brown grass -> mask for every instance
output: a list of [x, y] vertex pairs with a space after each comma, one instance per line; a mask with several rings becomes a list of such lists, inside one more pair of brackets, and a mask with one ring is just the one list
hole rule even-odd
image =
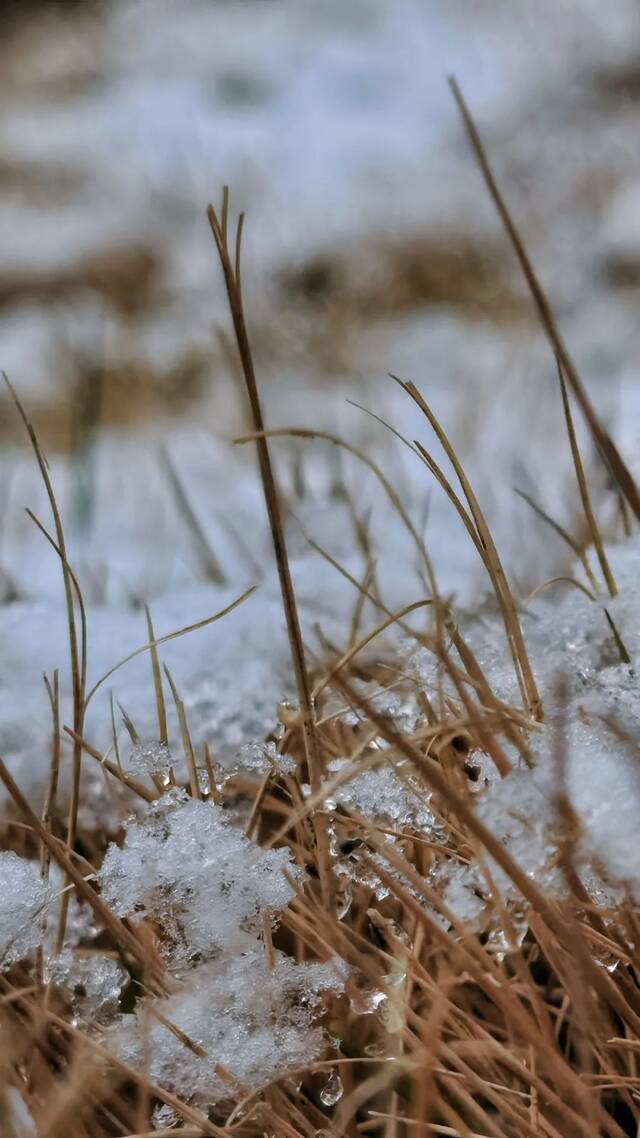
[[[517, 605], [482, 511], [447, 435], [413, 384], [404, 385], [436, 433], [459, 481], [466, 506], [424, 447], [415, 447], [449, 495], [493, 581], [525, 706], [513, 708], [496, 695], [468, 644], [451, 602], [438, 593], [429, 558], [393, 487], [372, 461], [334, 435], [319, 435], [332, 445], [348, 447], [368, 464], [419, 547], [429, 596], [391, 613], [376, 594], [371, 565], [360, 582], [324, 553], [380, 614], [367, 630], [358, 629], [370, 610], [360, 606], [342, 645], [311, 662], [302, 640], [268, 441], [263, 418], [242, 301], [239, 226], [234, 250], [228, 243], [228, 196], [221, 212], [208, 214], [222, 266], [249, 401], [299, 695], [299, 710], [283, 711], [278, 747], [297, 761], [295, 773], [200, 786], [191, 734], [177, 685], [160, 659], [161, 644], [200, 625], [157, 639], [147, 610], [148, 641], [138, 652], [149, 652], [159, 736], [167, 739], [164, 675], [178, 710], [190, 794], [220, 802], [245, 800], [246, 828], [265, 845], [287, 845], [307, 872], [273, 934], [264, 935], [268, 960], [277, 948], [298, 960], [340, 958], [348, 974], [345, 992], [327, 996], [322, 1016], [331, 1036], [325, 1056], [250, 1092], [220, 1070], [229, 1087], [228, 1101], [214, 1104], [183, 1100], [113, 1054], [97, 1029], [75, 1022], [60, 992], [45, 982], [37, 962], [24, 960], [0, 978], [0, 1125], [9, 1130], [11, 1094], [19, 1094], [33, 1114], [38, 1138], [136, 1138], [164, 1134], [226, 1138], [355, 1138], [364, 1133], [396, 1138], [420, 1134], [467, 1138], [638, 1138], [640, 1117], [640, 992], [638, 986], [640, 924], [635, 907], [597, 908], [583, 887], [576, 862], [578, 826], [566, 789], [567, 687], [562, 678], [555, 692], [556, 854], [566, 888], [550, 896], [474, 812], [474, 755], [490, 755], [502, 776], [510, 778], [507, 744], [531, 763], [531, 738], [541, 701], [528, 658]], [[95, 916], [101, 948], [123, 960], [141, 999], [171, 987], [150, 921], [134, 927], [114, 915], [100, 898], [75, 847], [71, 815], [66, 843], [51, 832], [60, 754], [58, 682], [49, 682], [54, 729], [48, 807], [39, 819], [1, 759], [0, 776], [22, 820]], [[438, 839], [405, 825], [388, 826], [330, 801], [339, 781], [385, 761], [424, 797], [440, 823]], [[93, 694], [114, 669], [86, 692], [86, 639], [78, 633], [79, 592], [66, 558], [63, 528], [48, 481], [66, 593], [75, 701], [74, 727], [66, 726], [77, 760], [83, 751], [111, 778], [148, 802], [161, 792], [125, 776], [118, 760], [102, 756], [84, 736], [83, 714]], [[484, 907], [477, 923], [463, 923], [445, 903], [443, 885], [452, 864], [476, 866], [483, 882]], [[391, 665], [380, 639], [394, 625], [432, 655], [435, 679], [428, 688]], [[579, 382], [559, 351], [570, 386], [635, 513], [637, 491], [617, 451], [593, 416]], [[420, 713], [410, 735], [382, 713], [371, 695], [375, 688], [399, 691]], [[159, 1103], [171, 1108], [180, 1122], [176, 1129], [153, 1129], [152, 1111]], [[162, 1018], [184, 1047], [185, 1066], [203, 1049]], [[325, 779], [326, 763], [337, 756], [348, 760], [344, 775]], [[409, 617], [420, 608], [432, 614], [426, 630], [414, 632]], [[339, 1076], [343, 1090], [331, 1104], [323, 1100], [322, 1087]], [[555, 351], [559, 341], [545, 301], [540, 314]], [[22, 411], [45, 481], [49, 478], [37, 439]], [[494, 864], [511, 884], [503, 891], [496, 885]], [[348, 905], [340, 905], [345, 874], [350, 878]], [[596, 520], [589, 500], [591, 537], [598, 545]], [[477, 137], [467, 109], [456, 92], [470, 132]]]

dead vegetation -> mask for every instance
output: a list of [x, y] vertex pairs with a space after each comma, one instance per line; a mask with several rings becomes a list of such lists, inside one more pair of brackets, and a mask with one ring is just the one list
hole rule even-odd
[[[170, 692], [178, 707], [190, 796], [243, 808], [246, 829], [265, 846], [287, 846], [305, 872], [274, 933], [265, 923], [263, 949], [270, 962], [275, 948], [298, 960], [340, 958], [347, 978], [343, 993], [326, 996], [322, 1016], [330, 1038], [325, 1057], [250, 1091], [223, 1069], [229, 1099], [211, 1106], [180, 1097], [116, 1055], [95, 1026], [79, 1022], [55, 985], [47, 982], [42, 957], [20, 962], [3, 975], [0, 991], [1, 1116], [4, 1133], [52, 1138], [140, 1138], [152, 1134], [242, 1138], [434, 1134], [456, 1138], [601, 1138], [629, 1138], [638, 1134], [640, 1008], [637, 911], [630, 904], [609, 910], [593, 903], [575, 867], [576, 819], [566, 793], [562, 686], [556, 694], [556, 852], [565, 887], [562, 897], [547, 895], [474, 812], [479, 756], [487, 756], [504, 779], [514, 762], [531, 762], [529, 743], [545, 710], [527, 652], [517, 604], [476, 496], [440, 423], [413, 383], [402, 385], [444, 448], [458, 483], [454, 488], [423, 443], [406, 440], [449, 496], [486, 570], [504, 625], [521, 701], [511, 706], [497, 696], [470, 648], [449, 599], [440, 595], [427, 551], [417, 535], [426, 594], [416, 605], [431, 614], [416, 632], [409, 609], [392, 614], [377, 595], [373, 568], [355, 587], [354, 621], [345, 643], [312, 667], [302, 641], [269, 448], [279, 433], [265, 429], [243, 307], [240, 265], [242, 222], [231, 240], [228, 194], [209, 217], [223, 272], [250, 405], [299, 698], [299, 710], [281, 709], [278, 751], [296, 761], [294, 770], [217, 785], [209, 752], [198, 762], [173, 677], [165, 676], [149, 616], [149, 644], [160, 739], [166, 741], [166, 698]], [[77, 781], [66, 823], [55, 801], [58, 725], [54, 731], [51, 790], [45, 815], [38, 818], [1, 761], [0, 775], [21, 821], [41, 848], [44, 864], [57, 863], [70, 886], [93, 911], [98, 932], [81, 950], [117, 956], [131, 977], [127, 997], [162, 1018], [162, 997], [172, 986], [162, 957], [163, 930], [147, 919], [135, 925], [111, 913], [91, 881], [93, 868], [76, 843]], [[632, 514], [640, 517], [640, 498], [628, 468], [591, 407], [520, 237], [498, 190], [461, 94], [453, 88], [481, 165], [524, 272], [561, 375], [562, 398], [584, 514], [601, 575], [588, 562], [590, 588], [615, 592], [573, 432], [569, 396], [578, 404]], [[347, 777], [387, 762], [418, 790], [437, 818], [437, 841], [409, 824], [387, 827], [333, 801], [336, 779], [327, 768], [339, 756]], [[167, 787], [138, 784], [84, 738], [84, 713], [95, 688], [87, 693], [82, 598], [67, 558], [53, 489], [47, 480], [66, 595], [74, 692], [74, 763], [100, 761], [105, 775], [145, 801], [157, 799]], [[433, 690], [419, 689], [409, 675], [390, 673], [378, 638], [395, 624], [431, 654], [434, 670]], [[483, 879], [483, 915], [477, 927], [461, 923], [444, 902], [442, 884], [451, 862], [475, 863]], [[399, 692], [415, 706], [416, 726], [404, 732], [374, 697], [380, 687]], [[185, 1066], [203, 1049], [165, 1018], [162, 1023], [183, 1044]], [[374, 471], [405, 525], [412, 526], [384, 475], [365, 455], [359, 455]], [[361, 633], [361, 596], [378, 608], [378, 624]], [[48, 469], [32, 426], [22, 412], [45, 481]], [[495, 885], [492, 863], [510, 880], [508, 895]], [[305, 432], [325, 445], [349, 446], [336, 437]], [[153, 1123], [157, 1106], [167, 1107], [169, 1124]], [[56, 686], [50, 687], [56, 724]]]

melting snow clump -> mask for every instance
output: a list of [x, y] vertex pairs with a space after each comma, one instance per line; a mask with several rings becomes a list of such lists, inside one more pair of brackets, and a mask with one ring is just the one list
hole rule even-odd
[[147, 1045], [151, 1065], [150, 1073], [153, 1080], [180, 1093], [216, 1101], [236, 1089], [216, 1073], [216, 1064], [242, 1085], [252, 1089], [291, 1066], [306, 1064], [321, 1053], [324, 1042], [323, 1031], [311, 1022], [322, 992], [338, 988], [340, 978], [329, 964], [298, 964], [278, 952], [272, 969], [268, 966], [262, 945], [251, 949], [199, 967], [190, 972], [184, 987], [176, 994], [156, 1005], [164, 1018], [178, 1029], [205, 1054], [198, 1057], [185, 1043], [155, 1018], [145, 1019], [144, 1009], [134, 1017], [126, 1017], [116, 1034], [116, 1045], [122, 1058], [130, 1064], [139, 1062]]
[[262, 923], [262, 914], [278, 911], [290, 901], [294, 893], [282, 870], [295, 871], [287, 850], [261, 850], [228, 821], [222, 808], [212, 803], [192, 799], [176, 789], [151, 805], [144, 817], [128, 826], [124, 847], [109, 846], [99, 877], [103, 898], [120, 916], [139, 917], [149, 916], [161, 921], [170, 940], [174, 941], [174, 960], [199, 959], [252, 942]]
[[[347, 783], [336, 790], [335, 795], [336, 802], [355, 807], [360, 813], [374, 820], [384, 820], [400, 827], [408, 827], [430, 831], [434, 824], [434, 816], [427, 804], [428, 793], [423, 786], [417, 783], [405, 764], [391, 764], [389, 756], [385, 754], [381, 761], [385, 764], [369, 769], [362, 769]], [[335, 760], [328, 769], [332, 775], [344, 770], [344, 763]]]
[[47, 962], [47, 979], [51, 981], [67, 995], [74, 1013], [83, 1021], [106, 1022], [118, 1012], [121, 994], [129, 978], [123, 966], [114, 958], [95, 952], [82, 955], [67, 950], [58, 955], [52, 955]]
[[[169, 963], [181, 988], [171, 996], [152, 1003], [159, 1016], [147, 1016], [148, 1000], [142, 1000], [135, 1015], [123, 1015], [112, 1028], [116, 1050], [129, 1063], [138, 1063], [144, 1053], [150, 1057], [152, 1079], [179, 1092], [215, 1102], [233, 1089], [218, 1072], [222, 1068], [243, 1086], [252, 1087], [295, 1064], [303, 1064], [321, 1052], [325, 1037], [315, 1014], [322, 990], [337, 990], [341, 978], [330, 964], [298, 964], [277, 951], [271, 962], [260, 938], [265, 923], [289, 902], [294, 894], [282, 871], [296, 872], [287, 850], [262, 850], [229, 821], [222, 808], [210, 802], [198, 801], [175, 789], [150, 806], [144, 818], [129, 822], [124, 847], [110, 846], [99, 877], [103, 898], [118, 914], [132, 918], [149, 916], [162, 926]], [[108, 974], [92, 999], [114, 998], [119, 976]]]

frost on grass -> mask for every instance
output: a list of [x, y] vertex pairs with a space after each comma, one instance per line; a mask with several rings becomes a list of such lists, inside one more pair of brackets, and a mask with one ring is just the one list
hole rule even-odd
[[[361, 769], [348, 782], [337, 789], [334, 796], [336, 803], [354, 807], [367, 818], [390, 825], [430, 832], [435, 824], [435, 817], [428, 805], [428, 792], [418, 784], [405, 763], [391, 763], [388, 755], [383, 754], [378, 766]], [[333, 761], [328, 768], [332, 775], [343, 774], [346, 765], [340, 761]]]
[[[174, 789], [150, 807], [144, 817], [129, 824], [124, 847], [110, 846], [99, 877], [103, 897], [121, 916], [153, 918], [162, 928], [170, 964], [182, 987], [173, 995], [152, 1005], [162, 1018], [148, 1015], [149, 1001], [142, 1001], [135, 1016], [123, 1016], [114, 1030], [114, 1046], [127, 1062], [136, 1063], [149, 1053], [152, 1079], [181, 1093], [213, 1102], [233, 1090], [219, 1073], [221, 1067], [242, 1086], [255, 1086], [292, 1065], [306, 1063], [322, 1050], [324, 1037], [315, 1012], [321, 991], [338, 987], [339, 977], [330, 965], [298, 964], [277, 952], [271, 968], [260, 936], [265, 924], [292, 900], [293, 890], [282, 871], [296, 872], [287, 850], [261, 850], [227, 819], [221, 806], [191, 799], [183, 792]], [[117, 976], [105, 976], [106, 995], [113, 999]], [[179, 1029], [172, 1033], [166, 1022]]]
[[54, 895], [52, 890], [41, 878], [39, 868], [35, 863], [20, 857], [14, 852], [8, 851], [0, 853], [0, 968], [5, 968], [29, 954], [40, 944], [43, 919]]
[[96, 952], [78, 953], [67, 950], [57, 955], [52, 954], [47, 961], [46, 978], [64, 994], [75, 1016], [83, 1021], [92, 1023], [107, 1022], [118, 1012], [121, 995], [129, 977], [122, 965], [115, 958]]
[[[618, 596], [593, 600], [567, 585], [546, 592], [526, 607], [525, 621], [527, 644], [533, 668], [540, 682], [546, 713], [546, 723], [531, 730], [532, 771], [516, 760], [513, 772], [502, 780], [491, 774], [476, 804], [479, 817], [502, 842], [519, 865], [546, 890], [559, 894], [566, 889], [556, 854], [564, 829], [556, 808], [558, 731], [566, 758], [567, 792], [582, 829], [574, 854], [581, 879], [594, 899], [620, 897], [620, 889], [640, 898], [640, 858], [637, 852], [637, 819], [640, 808], [640, 700], [637, 687], [637, 662], [640, 657], [640, 587], [638, 580], [640, 541], [635, 537], [607, 550], [619, 590]], [[512, 668], [504, 649], [504, 634], [498, 620], [481, 616], [468, 629], [468, 639], [496, 694], [518, 706], [518, 694]], [[482, 897], [490, 895], [487, 880], [476, 864], [445, 873], [445, 901], [461, 920], [475, 920], [483, 910]], [[427, 688], [434, 678], [433, 663], [423, 649], [411, 650], [409, 663], [417, 679]], [[568, 683], [568, 704], [556, 726], [556, 685], [560, 676]], [[488, 859], [494, 882], [507, 898], [515, 894], [506, 875]], [[621, 659], [621, 649], [607, 617], [609, 613], [631, 663]]]
[[132, 748], [126, 764], [128, 772], [136, 776], [142, 776], [157, 775], [161, 777], [167, 777], [172, 763], [171, 753], [167, 744], [156, 740], [139, 740]]
[[232, 760], [220, 765], [220, 772], [222, 780], [235, 775], [243, 775], [247, 777], [263, 777], [269, 772], [276, 774], [294, 774], [297, 769], [295, 761], [285, 754], [280, 754], [275, 744], [271, 741], [264, 743], [248, 743], [241, 747]]
[[38, 862], [18, 856], [14, 851], [0, 852], [0, 970], [5, 969], [12, 964], [29, 956], [40, 945], [45, 958], [52, 962], [71, 961], [71, 946], [91, 939], [97, 931], [93, 914], [89, 907], [81, 903], [74, 893], [69, 894], [65, 941], [66, 951], [59, 957], [54, 956], [57, 931], [60, 897], [66, 886], [65, 875], [55, 863], [49, 867], [48, 882], [42, 878]]
[[109, 846], [99, 877], [104, 900], [122, 917], [150, 917], [161, 922], [174, 961], [205, 958], [250, 943], [261, 927], [262, 915], [277, 912], [291, 900], [293, 892], [282, 871], [294, 869], [287, 850], [263, 850], [247, 839], [238, 828], [229, 823], [222, 808], [212, 803], [190, 799], [184, 792], [174, 790], [152, 805], [142, 819], [129, 825], [123, 847]]
[[[153, 1080], [180, 1093], [211, 1101], [230, 1096], [239, 1085], [253, 1088], [294, 1066], [306, 1064], [321, 1054], [324, 1043], [322, 1028], [314, 1025], [322, 991], [335, 990], [339, 978], [332, 966], [320, 964], [298, 964], [278, 952], [270, 970], [262, 947], [258, 945], [218, 961], [206, 963], [191, 971], [181, 991], [156, 1005], [163, 1017], [206, 1054], [199, 1057], [167, 1027], [154, 1018], [145, 1017], [144, 1005], [138, 1014], [123, 1021], [114, 1041], [122, 1058], [133, 1065], [141, 1060], [147, 1042]], [[231, 1084], [216, 1072], [216, 1065], [231, 1075]]]

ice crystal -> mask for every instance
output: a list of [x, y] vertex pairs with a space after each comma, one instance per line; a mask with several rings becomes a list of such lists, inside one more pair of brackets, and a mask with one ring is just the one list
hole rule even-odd
[[158, 775], [162, 777], [166, 777], [172, 764], [172, 759], [168, 744], [153, 740], [140, 740], [132, 748], [126, 764], [130, 773], [137, 776]]
[[40, 942], [43, 918], [54, 897], [53, 891], [42, 879], [37, 864], [20, 857], [16, 853], [10, 851], [0, 853], [0, 968], [5, 968], [34, 950]]
[[140, 918], [147, 915], [163, 922], [176, 959], [200, 958], [241, 945], [260, 929], [262, 912], [272, 913], [284, 907], [292, 897], [292, 890], [281, 871], [294, 869], [286, 850], [261, 850], [228, 821], [222, 808], [210, 802], [195, 801], [177, 789], [153, 804], [139, 821], [135, 820], [128, 827], [123, 847], [109, 846], [99, 877], [104, 898], [119, 915]]

